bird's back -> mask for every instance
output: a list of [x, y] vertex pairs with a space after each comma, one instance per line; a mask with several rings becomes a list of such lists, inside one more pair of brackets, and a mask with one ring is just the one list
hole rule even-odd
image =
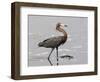
[[66, 40], [65, 41], [64, 36], [57, 36], [59, 37], [55, 37], [49, 38], [47, 39], [42, 42], [41, 42], [37, 45], [40, 47], [53, 48], [57, 47], [64, 43]]

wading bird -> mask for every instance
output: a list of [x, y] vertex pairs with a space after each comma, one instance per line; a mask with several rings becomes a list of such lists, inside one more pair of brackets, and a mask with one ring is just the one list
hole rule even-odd
[[59, 64], [58, 61], [58, 48], [60, 45], [65, 43], [67, 39], [68, 35], [63, 28], [68, 26], [61, 23], [57, 23], [56, 27], [56, 31], [57, 29], [58, 31], [63, 33], [63, 36], [52, 37], [47, 39], [42, 42], [41, 42], [37, 45], [40, 47], [51, 48], [52, 49], [48, 57], [48, 59], [51, 65], [53, 65], [50, 60], [50, 56], [55, 48], [56, 48], [57, 58], [57, 66]]

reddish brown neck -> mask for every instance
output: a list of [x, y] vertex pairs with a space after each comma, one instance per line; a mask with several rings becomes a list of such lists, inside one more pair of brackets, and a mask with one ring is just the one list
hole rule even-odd
[[60, 28], [57, 28], [58, 31], [63, 33], [64, 36], [67, 40], [67, 34], [64, 29], [63, 29], [59, 27]]

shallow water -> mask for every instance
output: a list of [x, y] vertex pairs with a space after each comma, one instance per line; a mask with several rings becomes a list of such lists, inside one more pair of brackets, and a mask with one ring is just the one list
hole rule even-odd
[[[80, 54], [82, 57], [81, 57], [80, 56], [78, 57], [78, 55], [75, 54], [75, 55], [73, 54], [73, 55], [70, 55], [72, 52], [69, 52], [69, 53], [65, 51], [63, 51], [63, 49], [61, 49], [62, 51], [59, 50], [59, 56], [58, 59], [59, 59], [58, 63], [59, 65], [74, 65], [74, 64], [86, 64], [87, 63], [87, 59], [85, 59], [84, 54], [87, 54], [87, 53], [80, 53]], [[51, 66], [50, 62], [54, 65], [57, 65], [57, 57], [56, 57], [56, 52], [54, 51], [53, 54], [51, 54], [51, 56], [50, 56], [50, 61], [48, 61], [48, 55], [47, 52], [44, 52], [44, 54], [42, 53], [41, 54], [38, 54], [38, 55], [36, 54], [36, 55], [32, 55], [29, 57], [29, 64], [28, 64], [29, 66]], [[73, 58], [70, 59], [68, 57], [65, 57], [65, 58], [61, 58], [61, 56], [65, 56], [65, 55], [72, 56]], [[77, 54], [79, 54], [78, 52]], [[65, 53], [68, 53], [68, 54]], [[65, 49], [64, 50], [65, 50]], [[63, 54], [62, 53], [63, 53]], [[82, 55], [83, 55], [83, 56]], [[85, 61], [84, 61], [85, 60]]]
[[[64, 44], [59, 47], [59, 65], [70, 65], [83, 64], [87, 64], [88, 62], [88, 24], [88, 18], [86, 17], [79, 17], [65, 16], [67, 17], [59, 16], [41, 16], [31, 15], [28, 17], [29, 21], [28, 27], [29, 25], [28, 34], [28, 66], [49, 66], [50, 64], [47, 58], [48, 58], [49, 54], [51, 50], [52, 49], [42, 47], [38, 47], [38, 43], [43, 41], [44, 40], [54, 36], [60, 36], [63, 34], [60, 32], [56, 31], [56, 24], [59, 22], [63, 23], [68, 25], [68, 27], [63, 29], [68, 33], [68, 37], [67, 41]], [[56, 51], [54, 50], [50, 57], [50, 59], [53, 65], [56, 65], [57, 63], [56, 55]], [[74, 58], [69, 60], [68, 58], [60, 58], [60, 56], [64, 56], [65, 55], [69, 55], [74, 57]]]

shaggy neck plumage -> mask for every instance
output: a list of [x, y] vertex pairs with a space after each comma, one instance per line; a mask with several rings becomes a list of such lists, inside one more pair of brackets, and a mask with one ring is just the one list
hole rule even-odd
[[67, 34], [64, 29], [63, 29], [59, 27], [60, 28], [56, 28], [57, 31], [58, 29], [58, 31], [63, 33], [64, 38], [68, 39], [67, 38]]

